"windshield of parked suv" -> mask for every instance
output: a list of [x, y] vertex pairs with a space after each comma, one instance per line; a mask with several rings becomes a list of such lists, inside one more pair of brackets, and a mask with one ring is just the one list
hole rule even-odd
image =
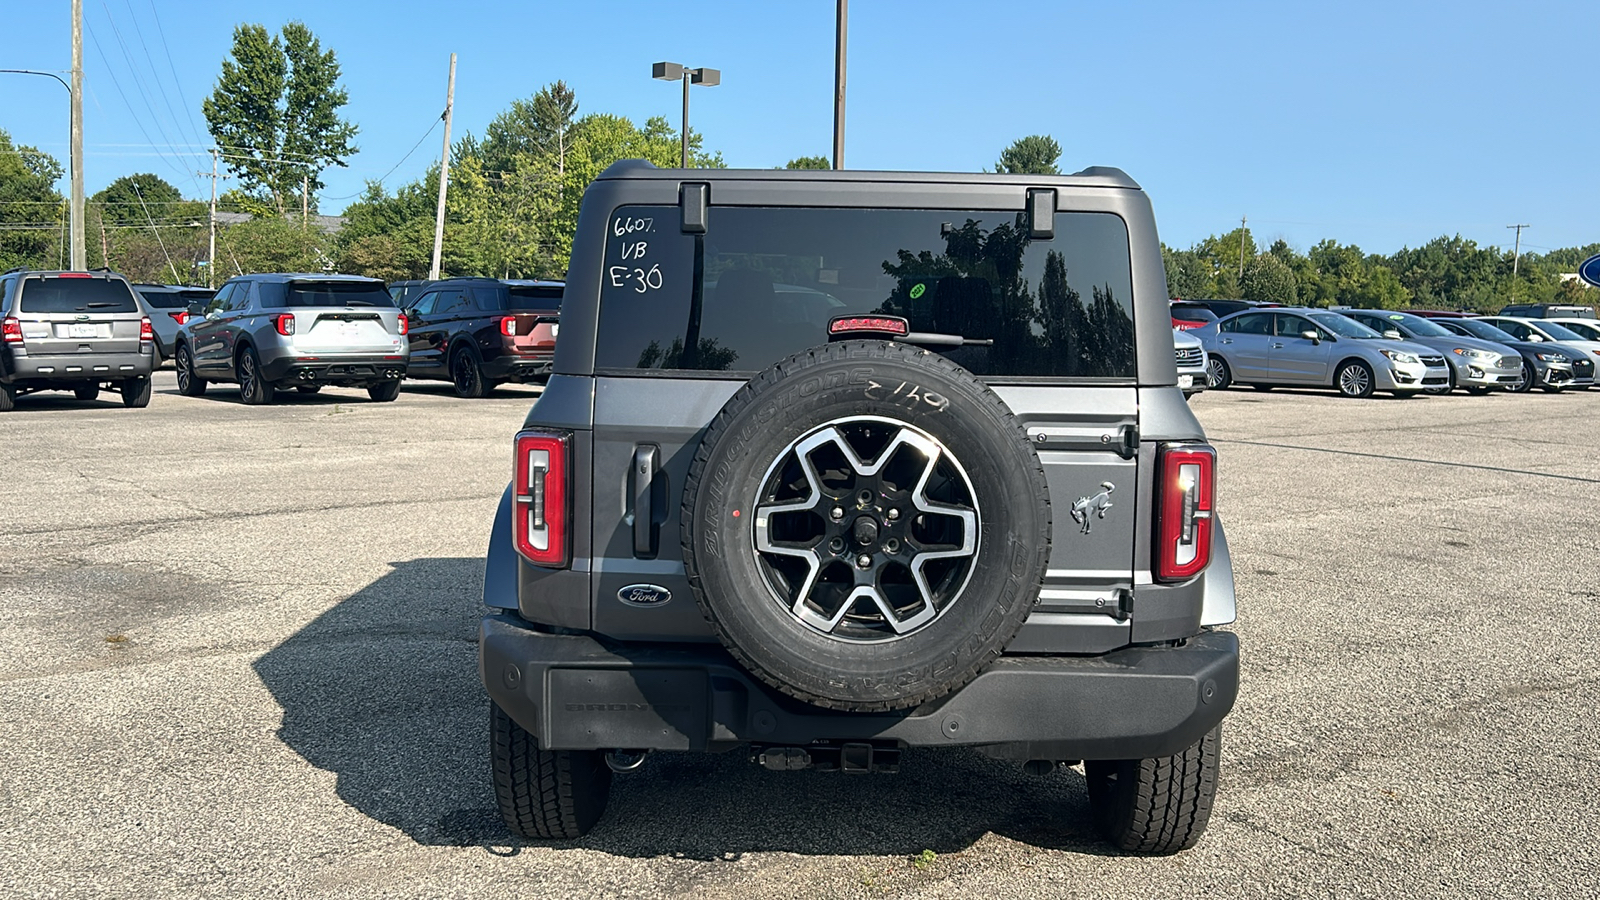
[[757, 372], [790, 354], [828, 342], [829, 319], [853, 313], [905, 317], [912, 332], [937, 334], [941, 342], [924, 344], [980, 376], [1132, 378], [1136, 373], [1129, 236], [1122, 218], [1107, 213], [1058, 212], [1052, 240], [1031, 240], [1024, 217], [1015, 211], [717, 207], [703, 236], [680, 232], [678, 207], [622, 207], [608, 221], [596, 367], [613, 369]]
[[1360, 339], [1369, 339], [1382, 338], [1381, 334], [1345, 316], [1333, 313], [1311, 313], [1306, 316], [1324, 329], [1340, 337]]
[[150, 307], [160, 309], [186, 309], [191, 302], [206, 303], [215, 293], [209, 290], [166, 290], [160, 289], [146, 290], [140, 289], [139, 293]]
[[393, 308], [393, 301], [383, 284], [378, 282], [314, 281], [296, 281], [287, 283], [260, 282], [259, 286], [262, 308], [311, 307], [370, 307]]
[[33, 276], [24, 279], [21, 286], [20, 311], [35, 313], [84, 313], [135, 312], [138, 307], [132, 292], [126, 283], [115, 279], [88, 277]]
[[1515, 342], [1517, 338], [1487, 322], [1475, 319], [1464, 319], [1452, 319], [1449, 324], [1462, 329], [1475, 337], [1500, 343]]

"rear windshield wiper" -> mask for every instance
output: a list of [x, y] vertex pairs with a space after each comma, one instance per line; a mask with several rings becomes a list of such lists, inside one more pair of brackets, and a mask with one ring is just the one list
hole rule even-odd
[[113, 307], [122, 305], [116, 302], [101, 301], [97, 302], [90, 302], [79, 308], [80, 309], [89, 309]]
[[902, 342], [931, 346], [993, 346], [993, 339], [981, 339], [967, 338], [962, 335], [926, 332], [910, 332], [902, 335], [895, 336], [895, 340]]

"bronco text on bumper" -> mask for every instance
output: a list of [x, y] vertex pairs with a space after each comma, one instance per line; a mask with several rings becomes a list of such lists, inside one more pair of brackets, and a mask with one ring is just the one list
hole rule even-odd
[[1147, 196], [1119, 170], [1092, 169], [1070, 176], [683, 171], [619, 162], [586, 192], [569, 272], [553, 376], [514, 444], [513, 479], [496, 516], [487, 562], [479, 667], [491, 704], [495, 792], [507, 825], [529, 838], [580, 837], [602, 818], [613, 773], [641, 770], [651, 750], [747, 751], [765, 768], [894, 772], [906, 747], [973, 747], [1046, 776], [1081, 762], [1094, 816], [1109, 840], [1125, 850], [1162, 854], [1191, 847], [1205, 829], [1216, 791], [1221, 723], [1237, 697], [1239, 643], [1220, 627], [1235, 617], [1231, 560], [1215, 504], [1216, 456], [1180, 393], [1158, 240]]

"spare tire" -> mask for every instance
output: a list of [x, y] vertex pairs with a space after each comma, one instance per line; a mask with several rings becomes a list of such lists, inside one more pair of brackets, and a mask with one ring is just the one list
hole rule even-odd
[[721, 641], [754, 676], [784, 693], [821, 707], [856, 711], [906, 709], [949, 693], [968, 682], [1012, 640], [1035, 603], [1050, 551], [1051, 514], [1044, 470], [1024, 431], [1002, 400], [965, 369], [929, 351], [886, 341], [850, 341], [813, 348], [775, 364], [738, 391], [713, 420], [693, 460], [684, 490], [681, 525], [686, 570], [697, 600]]

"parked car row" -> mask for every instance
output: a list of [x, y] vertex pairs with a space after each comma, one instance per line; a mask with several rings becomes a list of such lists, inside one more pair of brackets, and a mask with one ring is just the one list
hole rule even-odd
[[150, 372], [166, 357], [174, 361], [180, 394], [201, 397], [212, 383], [236, 383], [245, 404], [270, 404], [282, 390], [311, 394], [328, 385], [364, 389], [375, 402], [396, 400], [403, 378], [447, 380], [461, 397], [483, 397], [502, 383], [543, 382], [551, 372], [564, 284], [560, 282], [463, 278], [386, 285], [375, 278], [315, 273], [256, 274], [234, 277], [217, 290], [150, 284], [131, 285], [117, 273], [16, 270], [0, 276], [4, 338], [0, 354], [0, 410], [10, 409], [16, 396], [43, 390], [71, 390], [81, 399], [94, 399], [103, 387], [121, 392], [129, 407], [148, 404]]
[[1460, 388], [1474, 394], [1504, 391], [1524, 392], [1536, 386], [1548, 391], [1591, 387], [1595, 382], [1596, 359], [1600, 357], [1600, 323], [1585, 318], [1528, 318], [1504, 315], [1475, 317], [1455, 313], [1250, 306], [1201, 325], [1195, 319], [1183, 333], [1198, 339], [1205, 350], [1208, 388], [1247, 384], [1265, 391], [1277, 386], [1329, 387], [1349, 397], [1366, 397], [1380, 390], [1405, 398], [1420, 393], [1446, 394]]

